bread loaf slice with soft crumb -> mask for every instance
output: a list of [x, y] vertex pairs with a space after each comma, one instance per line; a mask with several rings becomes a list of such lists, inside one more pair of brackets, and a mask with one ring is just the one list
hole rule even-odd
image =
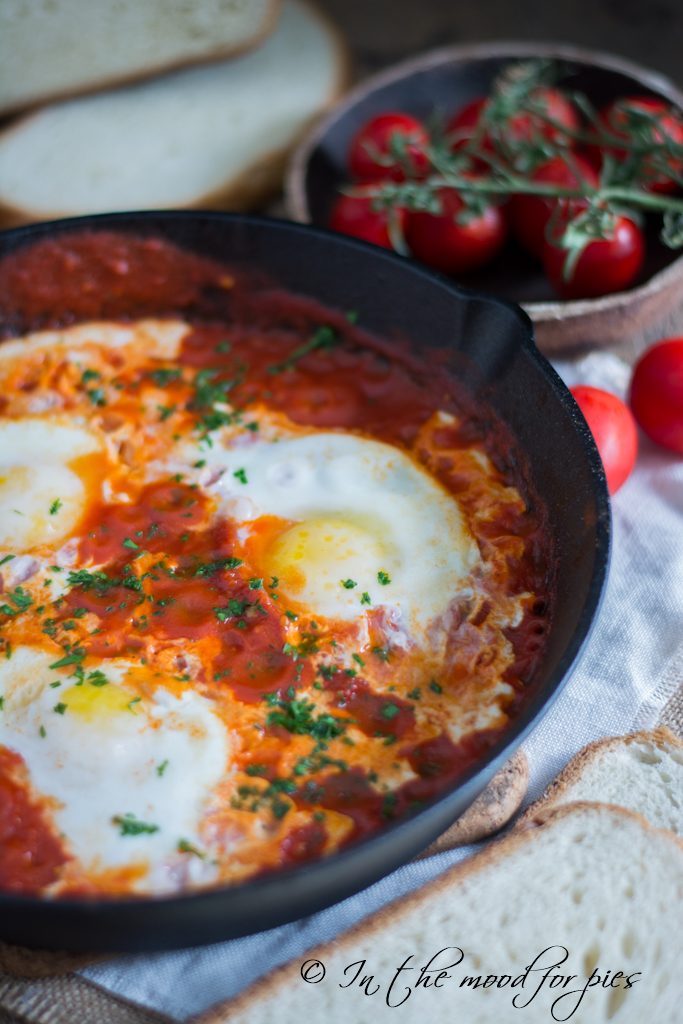
[[[513, 832], [411, 896], [374, 915], [332, 943], [308, 950], [292, 963], [271, 973], [237, 998], [200, 1016], [195, 1024], [300, 1024], [300, 1020], [340, 1024], [374, 1024], [383, 1020], [417, 1024], [434, 1021], [461, 1021], [470, 1024], [546, 1024], [550, 1021], [569, 1020], [574, 1024], [676, 1024], [680, 1019], [683, 979], [680, 969], [680, 910], [683, 893], [683, 843], [669, 832], [652, 828], [640, 815], [609, 805], [574, 804], [548, 813], [544, 820]], [[435, 985], [439, 969], [446, 972]]]
[[220, 59], [258, 45], [275, 26], [280, 0], [2, 0], [0, 7], [0, 115], [73, 94], [95, 90], [192, 63]]
[[600, 801], [616, 804], [641, 814], [655, 827], [666, 828], [683, 837], [683, 742], [665, 726], [651, 730], [595, 741], [579, 752], [549, 786], [541, 798], [527, 809], [518, 824], [526, 824], [541, 812], [576, 801]]
[[335, 30], [313, 7], [298, 0], [285, 0], [277, 29], [259, 49], [230, 61], [187, 69], [131, 86], [57, 104], [23, 118], [0, 134], [0, 219], [5, 225], [97, 212], [185, 207], [244, 209], [261, 201], [278, 186], [287, 153], [309, 122], [340, 95], [347, 73], [346, 50]]

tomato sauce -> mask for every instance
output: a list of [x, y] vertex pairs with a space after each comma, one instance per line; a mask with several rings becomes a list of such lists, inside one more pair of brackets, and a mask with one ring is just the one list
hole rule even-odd
[[[67, 235], [28, 246], [0, 262], [0, 336], [92, 319], [183, 315], [194, 327], [183, 342], [173, 386], [173, 401], [193, 423], [204, 415], [198, 378], [247, 415], [250, 407], [262, 402], [301, 425], [355, 431], [410, 450], [461, 503], [483, 557], [495, 557], [509, 594], [532, 593], [537, 600], [518, 626], [504, 630], [514, 656], [502, 677], [515, 690], [506, 710], [512, 716], [523, 702], [543, 651], [550, 613], [551, 547], [541, 505], [531, 492], [512, 438], [502, 422], [448, 372], [442, 356], [417, 359], [405, 345], [381, 341], [358, 327], [348, 316], [268, 285], [255, 286], [248, 278], [157, 238], [142, 239], [106, 232]], [[288, 797], [294, 807], [311, 812], [311, 820], [288, 831], [278, 842], [278, 864], [291, 866], [320, 856], [329, 842], [324, 812], [338, 812], [351, 820], [348, 843], [422, 806], [470, 770], [500, 736], [498, 729], [483, 729], [455, 744], [445, 732], [418, 740], [418, 698], [376, 688], [360, 658], [357, 670], [327, 672], [321, 679], [302, 652], [289, 650], [276, 580], [255, 579], [228, 520], [215, 521], [213, 504], [200, 489], [179, 477], [132, 486], [127, 500], [96, 501], [79, 527], [78, 566], [105, 566], [95, 572], [76, 572], [44, 631], [77, 658], [127, 657], [145, 660], [149, 651], [181, 641], [188, 657], [200, 650], [202, 663], [195, 681], [206, 695], [223, 695], [263, 716], [264, 727], [250, 723], [239, 768], [252, 778], [244, 787], [245, 801], [271, 800], [286, 758], [296, 766]], [[53, 880], [66, 857], [40, 814], [13, 780], [17, 757], [0, 746], [0, 888], [36, 892]], [[388, 791], [377, 786], [370, 767], [329, 755], [328, 744], [350, 722], [390, 757], [403, 758], [415, 776]], [[514, 485], [526, 500], [521, 505], [503, 501], [487, 515], [469, 469], [456, 456], [473, 445], [489, 457], [504, 485]], [[314, 682], [330, 706], [323, 722], [297, 694]], [[422, 428], [436, 411], [455, 414], [457, 424], [435, 428], [427, 445]], [[334, 769], [306, 778], [296, 774], [308, 757]], [[485, 600], [469, 621], [473, 629], [484, 628], [492, 606]], [[121, 377], [120, 385], [134, 394], [140, 379]], [[315, 651], [314, 633], [305, 642]]]

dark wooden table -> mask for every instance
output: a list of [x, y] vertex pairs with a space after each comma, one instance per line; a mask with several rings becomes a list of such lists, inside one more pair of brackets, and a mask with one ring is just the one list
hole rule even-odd
[[327, 10], [346, 34], [353, 48], [357, 77], [365, 76], [389, 64], [423, 50], [442, 45], [484, 40], [529, 40], [571, 43], [620, 54], [665, 73], [675, 80], [682, 79], [681, 52], [683, 44], [683, 0], [319, 0], [320, 5]]

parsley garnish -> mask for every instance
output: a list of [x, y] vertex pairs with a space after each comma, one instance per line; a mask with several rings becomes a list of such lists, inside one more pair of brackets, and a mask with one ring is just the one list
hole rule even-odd
[[201, 577], [209, 577], [224, 569], [235, 569], [242, 565], [242, 560], [234, 557], [229, 557], [205, 563], [198, 566], [195, 570], [194, 575]]
[[170, 762], [166, 759], [156, 767], [156, 773], [159, 777], [163, 776]]
[[391, 720], [398, 715], [400, 708], [395, 704], [391, 703], [387, 703], [382, 706], [381, 713], [382, 717], [388, 720]]
[[67, 709], [67, 704], [60, 702], [54, 706], [53, 711], [61, 715], [63, 715]]
[[240, 468], [233, 472], [233, 477], [237, 479], [242, 484], [246, 485], [248, 482], [246, 471], [244, 468]]
[[351, 579], [347, 579], [340, 581], [342, 587], [346, 589], [352, 589], [357, 586], [357, 582]]
[[440, 694], [443, 692], [443, 688], [436, 680], [432, 679], [429, 684], [430, 689], [435, 693]]
[[120, 836], [135, 836], [143, 834], [153, 834], [160, 830], [158, 825], [146, 823], [137, 819], [130, 812], [123, 815], [118, 815], [112, 818], [112, 823], [120, 826]]
[[154, 382], [160, 387], [164, 387], [170, 383], [180, 378], [182, 373], [181, 368], [173, 367], [163, 367], [150, 371], [149, 375]]
[[186, 853], [194, 855], [201, 859], [205, 859], [205, 854], [185, 839], [179, 839], [177, 846], [177, 852]]
[[224, 622], [232, 618], [238, 618], [243, 615], [247, 608], [251, 606], [249, 601], [244, 600], [230, 599], [225, 607], [215, 607], [213, 610], [219, 622]]
[[140, 550], [140, 545], [130, 538], [126, 537], [122, 542], [122, 545], [127, 548], [133, 550]]
[[52, 516], [57, 514], [63, 505], [61, 499], [57, 498], [51, 504], [49, 508], [49, 514]]
[[391, 583], [391, 579], [388, 574], [384, 571], [380, 570], [377, 574], [377, 579], [380, 584], [381, 585], [385, 586]]
[[249, 578], [249, 589], [254, 590], [262, 589], [263, 585], [263, 578]]
[[33, 599], [29, 593], [23, 588], [19, 586], [7, 595], [8, 599], [14, 606], [14, 608], [5, 603], [0, 606], [0, 611], [9, 617], [13, 617], [18, 614], [28, 609], [33, 604]]
[[328, 349], [334, 346], [338, 339], [336, 331], [328, 325], [323, 325], [316, 330], [309, 340], [294, 349], [286, 359], [267, 368], [271, 376], [287, 370], [293, 369], [298, 361], [309, 353], [318, 349]]
[[363, 605], [371, 605], [371, 600], [370, 596], [367, 592], [363, 592], [360, 599], [360, 603]]

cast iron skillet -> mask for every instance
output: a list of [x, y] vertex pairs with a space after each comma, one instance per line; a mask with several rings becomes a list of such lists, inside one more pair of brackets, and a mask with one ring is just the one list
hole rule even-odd
[[131, 951], [184, 947], [253, 933], [311, 913], [336, 902], [377, 880], [421, 851], [469, 805], [544, 714], [561, 689], [586, 642], [600, 602], [609, 561], [610, 511], [603, 469], [589, 431], [569, 392], [535, 347], [530, 320], [518, 307], [486, 295], [465, 291], [452, 282], [388, 251], [308, 226], [242, 215], [164, 212], [103, 215], [32, 226], [0, 234], [0, 256], [39, 239], [85, 229], [110, 230], [165, 237], [179, 245], [228, 263], [260, 268], [286, 288], [342, 310], [359, 310], [363, 326], [388, 337], [400, 330], [419, 352], [421, 343], [451, 348], [461, 374], [471, 388], [479, 388], [509, 426], [527, 457], [534, 486], [546, 502], [557, 547], [557, 605], [531, 698], [507, 731], [459, 783], [408, 820], [402, 821], [327, 859], [232, 887], [182, 896], [115, 901], [51, 901], [0, 894], [0, 939], [21, 945], [82, 951]]

